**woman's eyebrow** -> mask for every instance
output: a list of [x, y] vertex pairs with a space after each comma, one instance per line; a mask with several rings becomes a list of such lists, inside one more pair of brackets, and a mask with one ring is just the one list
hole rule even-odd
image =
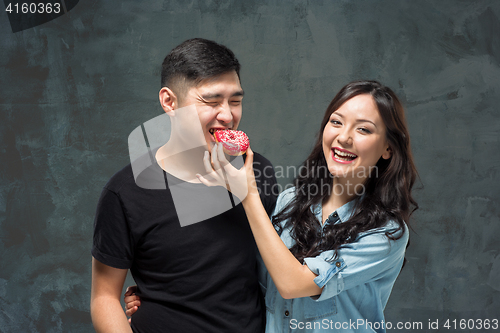
[[[367, 122], [372, 124], [377, 128], [376, 124], [373, 121], [365, 119], [356, 119], [357, 124], [358, 123], [363, 122]], [[332, 114], [332, 115], [335, 114], [342, 118], [346, 118], [339, 112], [335, 111]]]
[[367, 122], [373, 124], [373, 126], [377, 127], [375, 123], [372, 121], [365, 119], [358, 119], [355, 121], [359, 123], [362, 122]]
[[345, 117], [339, 112], [335, 111], [332, 113], [332, 115], [335, 114], [343, 118]]

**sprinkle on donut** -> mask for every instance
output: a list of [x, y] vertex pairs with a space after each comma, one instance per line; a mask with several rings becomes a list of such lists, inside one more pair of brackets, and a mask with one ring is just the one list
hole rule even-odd
[[247, 136], [243, 131], [235, 130], [217, 130], [213, 133], [216, 142], [221, 142], [225, 153], [232, 156], [237, 156], [241, 155], [245, 153], [249, 146], [249, 140]]

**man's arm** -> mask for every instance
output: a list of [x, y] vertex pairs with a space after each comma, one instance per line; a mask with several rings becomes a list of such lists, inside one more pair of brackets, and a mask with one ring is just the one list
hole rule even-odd
[[108, 266], [92, 258], [92, 276], [91, 299], [91, 316], [94, 327], [97, 333], [124, 333], [132, 331], [120, 303], [120, 299], [122, 290], [128, 269], [119, 269]]

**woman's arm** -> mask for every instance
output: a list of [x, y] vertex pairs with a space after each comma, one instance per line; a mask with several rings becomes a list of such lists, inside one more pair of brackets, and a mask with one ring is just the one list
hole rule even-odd
[[310, 270], [307, 265], [302, 265], [292, 254], [282, 241], [276, 232], [262, 204], [258, 195], [248, 195], [242, 203], [248, 218], [250, 226], [257, 244], [259, 251], [268, 270], [278, 290], [283, 298], [287, 299], [318, 295], [321, 294], [322, 289], [317, 286], [313, 279], [317, 276]]
[[103, 332], [108, 333], [124, 333], [132, 331], [120, 303], [120, 297], [126, 276], [128, 270], [115, 268], [105, 265], [92, 257], [92, 276], [91, 299], [91, 316], [94, 327], [97, 333]]
[[[306, 265], [302, 265], [293, 255], [278, 236], [262, 204], [255, 181], [253, 169], [253, 153], [250, 148], [247, 150], [245, 164], [240, 171], [231, 166], [223, 154], [222, 145], [215, 145], [209, 161], [209, 154], [205, 154], [204, 163], [207, 173], [205, 177], [198, 175], [199, 180], [209, 186], [224, 185], [228, 184], [232, 192], [240, 198], [246, 213], [261, 256], [278, 290], [283, 298], [294, 298], [319, 295], [323, 289], [318, 287], [314, 281], [316, 275]], [[221, 171], [225, 170], [225, 176]]]

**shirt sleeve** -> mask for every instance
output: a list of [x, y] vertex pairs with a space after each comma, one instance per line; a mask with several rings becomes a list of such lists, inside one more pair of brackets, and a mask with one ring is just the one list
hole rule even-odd
[[321, 301], [330, 298], [345, 290], [373, 281], [384, 278], [387, 274], [394, 274], [396, 277], [403, 261], [409, 234], [405, 226], [405, 230], [398, 231], [394, 236], [396, 237], [403, 233], [402, 237], [396, 240], [389, 239], [384, 233], [392, 231], [396, 229], [381, 228], [375, 229], [363, 234], [354, 242], [345, 245], [338, 250], [339, 255], [337, 259], [332, 261], [334, 250], [326, 251], [315, 257], [309, 258], [305, 258], [305, 263], [311, 271], [318, 275], [313, 281], [323, 290], [320, 296], [314, 300]]
[[94, 225], [93, 245], [91, 252], [93, 257], [102, 263], [115, 268], [126, 269], [131, 267], [133, 256], [132, 245], [129, 225], [121, 201], [116, 193], [105, 188], [104, 189], [98, 202]]

